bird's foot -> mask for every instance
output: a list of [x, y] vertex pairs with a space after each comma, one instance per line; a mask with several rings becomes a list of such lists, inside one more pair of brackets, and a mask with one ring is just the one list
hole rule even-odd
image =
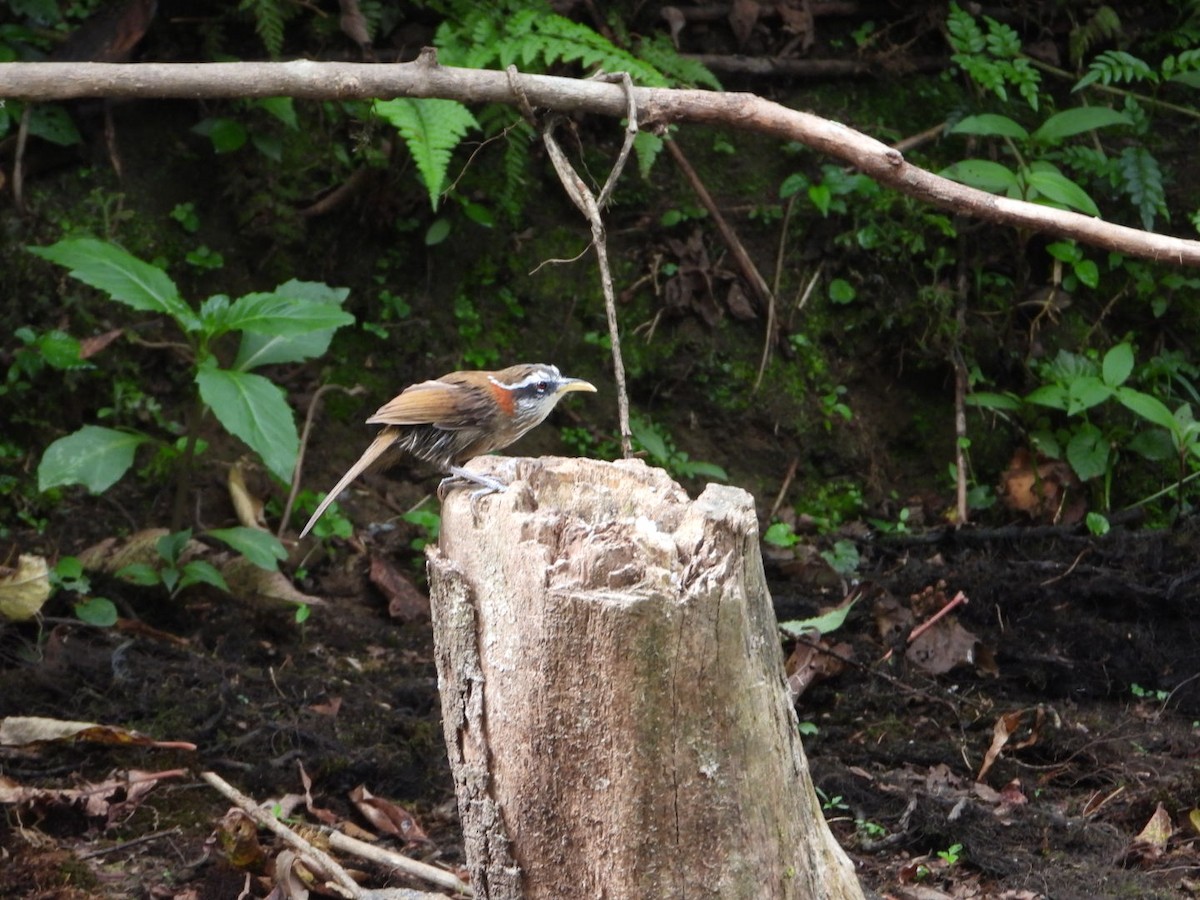
[[476, 473], [457, 466], [451, 466], [449, 470], [451, 474], [440, 482], [437, 490], [437, 494], [440, 501], [444, 501], [447, 493], [452, 489], [476, 486], [470, 496], [470, 502], [473, 518], [478, 522], [478, 503], [481, 498], [490, 494], [507, 491], [507, 485], [497, 479]]

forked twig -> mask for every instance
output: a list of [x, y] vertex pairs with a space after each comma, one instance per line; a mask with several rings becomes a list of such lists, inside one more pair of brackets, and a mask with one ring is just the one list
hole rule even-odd
[[543, 139], [552, 163], [568, 196], [588, 221], [592, 231], [592, 245], [596, 252], [609, 329], [617, 391], [619, 427], [623, 457], [628, 458], [632, 453], [628, 401], [612, 277], [608, 259], [606, 235], [601, 209], [608, 201], [629, 156], [637, 130], [636, 106], [631, 79], [626, 72], [607, 78], [620, 80], [628, 97], [628, 117], [625, 140], [621, 151], [598, 198], [591, 191], [569, 162], [553, 134], [560, 117], [556, 116], [550, 118], [543, 129]]

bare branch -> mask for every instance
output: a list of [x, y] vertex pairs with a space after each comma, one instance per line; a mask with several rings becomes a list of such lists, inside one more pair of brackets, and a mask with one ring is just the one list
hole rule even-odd
[[[901, 153], [847, 126], [788, 108], [751, 94], [635, 87], [633, 94], [641, 128], [680, 122], [718, 124], [798, 142], [850, 164], [885, 185], [930, 204], [987, 221], [1068, 238], [1129, 255], [1200, 268], [1200, 242], [1146, 232], [1074, 213], [993, 195], [947, 180], [906, 162]], [[445, 97], [468, 103], [518, 103], [507, 72], [438, 66], [431, 52], [412, 63], [381, 65], [295, 61], [282, 63], [136, 64], [74, 63], [7, 63], [0, 66], [0, 98], [46, 100], [104, 96], [176, 98], [289, 96], [315, 99], [344, 98]], [[628, 115], [627, 93], [619, 84], [541, 75], [522, 75], [518, 79], [529, 104], [562, 113], [584, 112], [617, 117]]]

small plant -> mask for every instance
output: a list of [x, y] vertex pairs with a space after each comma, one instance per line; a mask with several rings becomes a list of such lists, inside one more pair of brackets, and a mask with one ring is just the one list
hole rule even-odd
[[161, 561], [156, 565], [145, 563], [133, 563], [118, 570], [116, 575], [135, 584], [146, 586], [162, 585], [173, 599], [184, 588], [197, 584], [207, 583], [227, 593], [229, 588], [220, 572], [211, 564], [202, 560], [183, 561], [183, 557], [192, 536], [190, 528], [173, 533], [164, 535], [156, 541], [155, 548]]
[[1136, 683], [1130, 684], [1130, 693], [1135, 697], [1142, 699], [1149, 699], [1164, 703], [1170, 696], [1169, 692], [1161, 689], [1157, 690], [1146, 689]]
[[800, 721], [797, 726], [799, 735], [809, 737], [817, 735], [819, 732], [819, 727], [814, 723], [810, 721]]
[[888, 831], [886, 827], [878, 823], [869, 820], [861, 819], [855, 819], [856, 831], [862, 836], [870, 840], [880, 840], [888, 835]]
[[849, 811], [850, 808], [841, 795], [836, 795], [831, 797], [818, 786], [815, 790], [822, 803], [822, 810], [827, 813]]
[[658, 426], [646, 419], [635, 416], [631, 417], [630, 426], [634, 439], [641, 449], [645, 450], [652, 460], [677, 478], [707, 478], [722, 481], [728, 481], [728, 475], [722, 467], [710, 462], [690, 460], [687, 454], [677, 449], [669, 435]]
[[72, 604], [75, 615], [82, 621], [98, 627], [110, 627], [116, 623], [118, 617], [116, 607], [110, 599], [91, 595], [91, 585], [78, 558], [71, 556], [61, 558], [50, 573], [50, 581], [53, 588], [75, 594], [78, 599]]
[[441, 519], [439, 513], [435, 510], [418, 507], [407, 512], [401, 516], [404, 521], [417, 526], [421, 532], [420, 536], [413, 539], [409, 546], [415, 551], [422, 551], [428, 545], [436, 542], [440, 532]]
[[962, 843], [955, 843], [945, 850], [939, 851], [936, 856], [949, 866], [953, 866], [960, 862], [962, 857], [963, 847]]
[[[186, 485], [197, 438], [194, 427], [203, 411], [211, 411], [222, 425], [259, 455], [268, 470], [285, 484], [290, 481], [300, 445], [294, 419], [283, 390], [251, 370], [267, 364], [299, 361], [324, 354], [336, 329], [353, 321], [353, 317], [339, 308], [349, 292], [320, 284], [291, 281], [268, 293], [253, 293], [234, 300], [220, 294], [209, 297], [196, 309], [184, 300], [166, 272], [108, 243], [89, 238], [77, 238], [30, 249], [34, 254], [70, 269], [72, 277], [104, 292], [114, 301], [141, 312], [165, 315], [177, 326], [186, 342], [192, 378], [198, 391], [196, 411], [187, 438], [180, 475], [181, 485]], [[89, 425], [50, 444], [38, 468], [39, 488], [44, 491], [59, 485], [80, 483], [96, 494], [107, 490], [132, 467], [136, 449], [153, 438], [142, 431]], [[241, 342], [230, 366], [223, 366], [215, 352], [222, 338], [239, 333]]]

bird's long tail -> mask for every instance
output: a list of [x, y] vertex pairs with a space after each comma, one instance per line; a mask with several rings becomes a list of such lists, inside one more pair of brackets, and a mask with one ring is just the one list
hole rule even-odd
[[349, 484], [390, 449], [399, 436], [399, 429], [392, 427], [387, 427], [382, 430], [361, 456], [350, 468], [321, 502], [298, 536], [303, 539], [328, 507]]

